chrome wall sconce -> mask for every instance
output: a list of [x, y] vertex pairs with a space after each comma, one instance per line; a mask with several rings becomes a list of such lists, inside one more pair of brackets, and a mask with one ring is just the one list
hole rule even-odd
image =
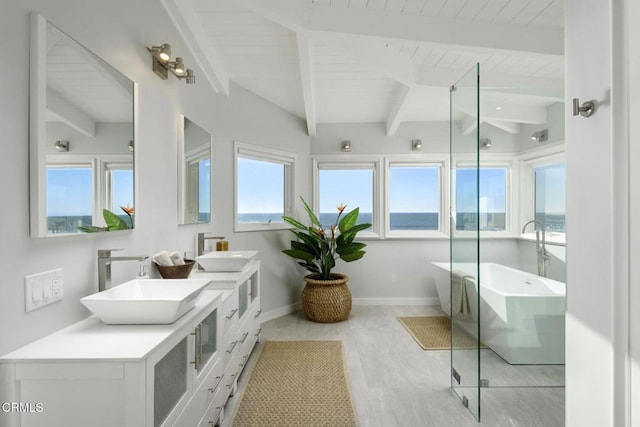
[[536, 131], [531, 135], [531, 139], [536, 141], [540, 143], [548, 141], [548, 131], [549, 130], [545, 129], [544, 130]]
[[422, 141], [419, 139], [414, 139], [413, 141], [412, 139], [411, 145], [412, 151], [421, 151], [422, 147]]
[[56, 141], [54, 145], [55, 150], [59, 151], [60, 152], [68, 152], [69, 150], [69, 141], [65, 141], [59, 140], [60, 141]]
[[351, 141], [347, 140], [345, 140], [341, 142], [341, 150], [344, 152], [350, 152], [351, 150]]
[[481, 149], [490, 149], [492, 145], [492, 142], [490, 138], [482, 138], [481, 140], [480, 138]]
[[152, 56], [152, 68], [155, 74], [164, 80], [168, 79], [168, 72], [171, 72], [177, 79], [185, 79], [187, 84], [195, 84], [195, 77], [193, 71], [185, 66], [182, 57], [176, 57], [175, 61], [171, 61], [171, 48], [169, 44], [165, 43], [159, 46], [146, 47]]

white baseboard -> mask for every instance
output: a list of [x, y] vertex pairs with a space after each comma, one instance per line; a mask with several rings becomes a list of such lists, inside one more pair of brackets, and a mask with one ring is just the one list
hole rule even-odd
[[293, 304], [265, 312], [261, 316], [261, 322], [264, 322], [278, 318], [294, 312], [301, 309], [301, 303], [297, 303]]
[[[391, 305], [406, 306], [440, 306], [439, 298], [353, 298], [352, 302], [354, 306], [387, 306]], [[261, 321], [264, 322], [278, 318], [294, 312], [301, 309], [301, 303], [297, 303], [281, 307], [265, 312], [261, 316]]]

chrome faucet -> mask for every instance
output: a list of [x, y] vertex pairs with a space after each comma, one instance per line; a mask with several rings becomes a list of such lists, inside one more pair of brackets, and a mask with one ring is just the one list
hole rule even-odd
[[114, 261], [137, 261], [141, 262], [149, 258], [148, 256], [111, 256], [111, 251], [117, 251], [122, 249], [102, 249], [98, 251], [98, 281], [99, 293], [111, 287], [111, 263]]
[[[545, 226], [542, 222], [535, 220], [531, 220], [523, 226], [522, 233], [524, 234], [526, 229], [529, 224], [536, 224], [540, 226], [540, 229], [536, 229], [536, 249], [537, 253], [538, 275], [546, 278], [546, 265], [550, 258], [548, 254], [546, 249]], [[542, 238], [540, 238], [540, 234], [542, 234]]]
[[223, 236], [206, 236], [207, 233], [202, 232], [197, 234], [197, 256], [203, 255], [204, 253], [205, 240], [214, 239], [218, 240], [222, 240], [226, 238]]

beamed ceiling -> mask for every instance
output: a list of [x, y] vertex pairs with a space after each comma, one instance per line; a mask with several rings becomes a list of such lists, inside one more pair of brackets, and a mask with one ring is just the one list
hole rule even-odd
[[[197, 81], [208, 80], [219, 93], [228, 95], [231, 81], [306, 120], [309, 134], [314, 136], [318, 124], [376, 122], [386, 123], [387, 135], [393, 135], [402, 122], [449, 121], [449, 87], [480, 62], [482, 88], [481, 121], [510, 133], [518, 133], [522, 123], [545, 123], [548, 105], [564, 101], [563, 0], [163, 0], [163, 4], [178, 27], [204, 74]], [[467, 111], [455, 111], [455, 117], [466, 132], [474, 129]]]

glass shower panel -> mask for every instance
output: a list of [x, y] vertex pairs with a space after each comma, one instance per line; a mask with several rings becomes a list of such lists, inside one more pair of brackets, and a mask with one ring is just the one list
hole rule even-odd
[[451, 345], [452, 387], [475, 418], [480, 421], [480, 405], [479, 286], [479, 229], [480, 196], [479, 141], [479, 63], [451, 88], [450, 96], [451, 174], [451, 205], [450, 219], [451, 223], [450, 260], [451, 282], [450, 294], [451, 298]]

